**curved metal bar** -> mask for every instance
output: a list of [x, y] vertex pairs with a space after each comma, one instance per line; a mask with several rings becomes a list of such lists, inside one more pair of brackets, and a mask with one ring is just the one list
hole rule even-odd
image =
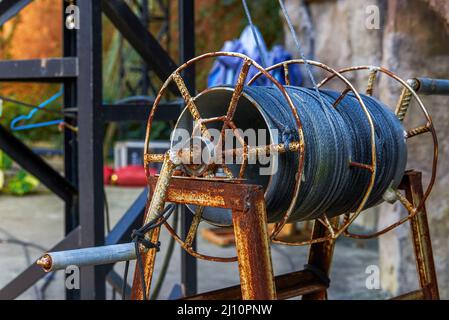
[[353, 233], [348, 230], [344, 231], [344, 236], [357, 239], [370, 239], [378, 237], [390, 231], [408, 221], [414, 217], [419, 211], [414, 208], [412, 204], [397, 190], [397, 194], [400, 201], [409, 213], [407, 216], [377, 232], [369, 234], [359, 234]]
[[290, 246], [300, 246], [311, 245], [317, 243], [319, 243], [329, 241], [334, 239], [334, 237], [330, 236], [326, 236], [328, 237], [323, 237], [309, 240], [298, 242], [289, 242], [281, 240], [279, 240], [275, 238], [271, 240], [272, 243], [285, 245]]
[[[299, 194], [305, 158], [304, 156], [306, 148], [304, 140], [304, 136], [300, 119], [292, 100], [283, 86], [267, 71], [256, 62], [247, 56], [239, 53], [231, 52], [211, 52], [196, 57], [185, 63], [176, 69], [164, 83], [161, 88], [154, 102], [153, 107], [150, 113], [147, 125], [144, 150], [145, 168], [146, 175], [150, 176], [147, 159], [153, 158], [149, 152], [149, 146], [152, 123], [159, 104], [169, 85], [173, 80], [178, 84], [182, 84], [180, 75], [182, 71], [191, 65], [208, 58], [215, 58], [221, 56], [225, 56], [234, 57], [242, 59], [244, 63], [237, 86], [243, 88], [244, 81], [246, 78], [245, 69], [250, 67], [251, 65], [259, 70], [259, 72], [267, 77], [280, 91], [286, 100], [295, 119], [296, 124], [299, 136], [300, 147], [297, 151], [299, 155], [298, 160], [298, 171], [296, 178], [294, 192], [294, 200], [290, 205], [281, 223], [282, 228], [284, 226], [294, 209], [295, 202]], [[194, 102], [195, 98], [187, 95], [188, 91], [184, 91], [184, 86], [178, 86], [185, 101], [191, 107], [189, 111], [201, 121], [202, 119], [192, 106], [195, 106]], [[183, 242], [173, 229], [170, 233], [178, 243], [180, 243], [186, 251], [200, 259], [213, 260], [214, 257], [205, 256], [185, 247]], [[236, 88], [236, 92], [231, 101], [230, 108], [233, 104], [233, 100], [237, 100], [239, 88]], [[224, 262], [230, 262], [226, 258]]]
[[165, 222], [164, 225], [169, 233], [184, 250], [194, 257], [203, 260], [215, 262], [221, 262], [225, 263], [230, 262], [234, 262], [238, 261], [236, 256], [232, 257], [218, 257], [201, 254], [195, 251], [190, 247], [186, 246], [185, 242], [180, 238], [174, 229], [170, 226], [168, 222]]
[[[431, 177], [421, 202], [414, 209], [414, 213], [387, 227], [373, 234], [365, 235], [350, 234], [351, 237], [355, 237], [363, 239], [367, 239], [375, 237], [385, 233], [395, 228], [409, 220], [418, 212], [422, 209], [433, 188], [436, 178], [436, 172], [438, 160], [438, 141], [436, 131], [431, 117], [418, 94], [410, 84], [389, 70], [382, 67], [364, 66], [356, 66], [342, 69], [338, 71], [343, 74], [344, 73], [362, 70], [371, 70], [375, 67], [378, 72], [381, 72], [392, 78], [401, 84], [406, 89], [407, 89], [416, 100], [420, 109], [427, 121], [426, 126], [425, 124], [426, 131], [431, 133], [433, 141], [433, 153]], [[331, 75], [320, 82], [319, 86], [323, 85], [330, 80], [335, 77], [335, 75]], [[417, 133], [424, 133], [422, 129]], [[411, 138], [414, 132], [412, 128], [412, 132]], [[404, 202], [400, 201], [403, 205]], [[406, 209], [410, 212], [409, 208]]]

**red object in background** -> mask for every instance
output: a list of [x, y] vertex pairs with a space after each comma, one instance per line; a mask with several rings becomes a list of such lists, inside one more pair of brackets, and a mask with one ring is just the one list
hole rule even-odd
[[[109, 185], [123, 186], [134, 187], [143, 187], [147, 185], [147, 181], [144, 168], [140, 165], [133, 165], [129, 166], [123, 167], [116, 170], [108, 166], [104, 166], [103, 172], [104, 178], [104, 184]], [[154, 175], [158, 173], [155, 168], [150, 168], [150, 174]]]
[[[147, 185], [147, 179], [145, 173], [144, 167], [140, 165], [132, 165], [117, 169], [111, 176], [111, 184], [119, 186], [138, 187], [143, 187]], [[151, 174], [154, 174], [156, 170], [150, 167]]]
[[111, 178], [114, 173], [114, 169], [112, 167], [108, 166], [104, 166], [103, 170], [104, 184], [107, 185], [111, 184]]

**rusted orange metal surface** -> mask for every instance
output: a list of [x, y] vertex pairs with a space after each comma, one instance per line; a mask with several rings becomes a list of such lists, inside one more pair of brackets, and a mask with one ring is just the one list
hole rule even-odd
[[[199, 205], [209, 204], [219, 207], [232, 209], [237, 252], [241, 281], [242, 285], [193, 296], [187, 299], [285, 299], [300, 295], [306, 300], [313, 299], [327, 299], [327, 285], [314, 274], [306, 270], [274, 278], [269, 245], [263, 191], [261, 187], [239, 183], [201, 179], [175, 178], [170, 181], [166, 200], [170, 202]], [[394, 299], [439, 299], [439, 295], [425, 206], [410, 219], [420, 285], [421, 289], [399, 296]], [[328, 276], [336, 240], [331, 238], [327, 241], [312, 243], [310, 250], [308, 263]], [[421, 173], [413, 171], [407, 171], [400, 186], [406, 191], [405, 200], [413, 206], [421, 203], [423, 195], [421, 180]], [[313, 231], [312, 240], [329, 236], [329, 228], [338, 230], [338, 218], [326, 221], [316, 220]], [[145, 275], [148, 296], [155, 259], [155, 250], [144, 253], [145, 269]], [[132, 299], [141, 299], [142, 295], [138, 270], [136, 270], [133, 287]], [[149, 182], [153, 189], [157, 181], [157, 177], [150, 177]], [[159, 229], [153, 235], [152, 242], [158, 239]], [[183, 196], [190, 193], [196, 196]]]
[[[306, 62], [331, 74], [319, 83], [319, 88], [333, 78], [339, 78], [346, 86], [333, 106], [338, 105], [345, 95], [351, 92], [356, 96], [371, 128], [371, 163], [361, 163], [351, 162], [350, 165], [366, 169], [371, 173], [369, 185], [355, 212], [348, 213], [340, 225], [337, 220], [329, 221], [326, 216], [316, 220], [313, 235], [310, 240], [298, 242], [285, 242], [276, 238], [289, 219], [299, 193], [306, 149], [300, 120], [297, 111], [284, 87], [268, 73], [276, 68], [283, 67], [285, 71], [285, 82], [289, 83], [288, 64], [305, 64], [305, 60], [289, 60], [265, 69], [248, 57], [237, 53], [223, 52], [212, 52], [195, 58], [181, 66], [166, 80], [157, 96], [148, 121], [145, 148], [145, 168], [151, 162], [160, 162], [166, 160], [167, 156], [150, 154], [148, 146], [153, 118], [160, 101], [170, 83], [175, 82], [193, 118], [198, 121], [197, 126], [205, 137], [210, 137], [205, 123], [223, 121], [222, 132], [227, 128], [238, 131], [232, 119], [241, 97], [250, 66], [257, 68], [259, 73], [248, 82], [249, 86], [260, 76], [265, 76], [277, 87], [284, 96], [296, 121], [299, 139], [289, 146], [289, 150], [283, 144], [265, 146], [254, 148], [246, 145], [240, 136], [236, 135], [244, 148], [223, 151], [231, 152], [233, 156], [244, 156], [238, 179], [234, 178], [228, 167], [223, 164], [221, 166], [226, 174], [228, 181], [210, 178], [210, 173], [218, 167], [216, 163], [200, 174], [194, 174], [195, 178], [177, 177], [164, 173], [175, 170], [175, 165], [162, 172], [158, 182], [158, 178], [148, 176], [150, 188], [155, 191], [156, 200], [149, 212], [159, 212], [165, 202], [196, 205], [198, 209], [186, 239], [182, 240], [166, 222], [165, 227], [185, 251], [200, 259], [223, 262], [239, 261], [239, 268], [242, 286], [224, 289], [231, 296], [246, 299], [266, 299], [283, 298], [288, 296], [279, 291], [277, 297], [272, 268], [269, 241], [290, 245], [310, 245], [309, 265], [322, 272], [325, 276], [329, 274], [335, 241], [342, 234], [350, 237], [365, 239], [381, 235], [410, 220], [411, 224], [420, 283], [422, 289], [399, 297], [438, 299], [438, 289], [427, 220], [424, 204], [434, 184], [438, 154], [438, 143], [432, 120], [420, 99], [412, 87], [389, 70], [380, 67], [364, 66], [348, 68], [337, 71], [319, 62], [309, 61]], [[342, 74], [360, 70], [370, 70], [366, 93], [372, 96], [377, 78], [380, 74], [385, 74], [402, 85], [402, 93], [397, 106], [396, 114], [400, 120], [404, 119], [412, 98], [415, 98], [426, 119], [426, 124], [408, 131], [407, 139], [430, 131], [434, 144], [434, 156], [430, 181], [424, 193], [420, 173], [407, 172], [404, 178], [406, 196], [396, 190], [396, 197], [409, 212], [408, 216], [393, 224], [371, 235], [362, 235], [352, 234], [348, 229], [363, 209], [374, 185], [376, 173], [376, 144], [374, 126], [371, 117], [358, 92]], [[247, 157], [252, 154], [279, 152], [295, 152], [299, 154], [293, 200], [281, 219], [269, 234], [267, 233], [265, 205], [263, 191], [260, 187], [243, 184]], [[215, 58], [220, 56], [228, 56], [241, 59], [243, 64], [226, 116], [203, 119], [195, 103], [195, 99], [188, 90], [181, 76], [181, 71], [191, 65], [204, 59]], [[194, 251], [191, 244], [196, 234], [204, 206], [232, 209], [237, 252], [237, 257], [223, 258], [206, 256]], [[146, 261], [145, 276], [150, 283], [155, 256], [151, 251], [145, 254]], [[187, 149], [172, 155], [180, 164], [185, 160], [191, 160], [195, 150]], [[305, 292], [304, 299], [327, 299], [325, 287], [320, 290]], [[222, 296], [224, 291], [218, 290], [208, 296]], [[157, 240], [159, 230], [150, 235], [152, 239]]]
[[[232, 126], [232, 117], [238, 104], [237, 103], [241, 96], [243, 91], [243, 87], [249, 71], [249, 67], [253, 67], [259, 71], [260, 75], [264, 75], [275, 87], [277, 87], [286, 100], [293, 115], [295, 120], [299, 138], [298, 163], [298, 171], [295, 176], [294, 199], [290, 205], [283, 218], [273, 230], [271, 237], [274, 239], [287, 222], [295, 206], [295, 201], [299, 194], [302, 173], [304, 166], [304, 156], [306, 147], [304, 141], [304, 136], [301, 121], [292, 100], [284, 87], [266, 70], [255, 61], [248, 57], [242, 54], [233, 52], [211, 52], [196, 57], [185, 63], [175, 70], [163, 84], [156, 98], [150, 113], [147, 125], [144, 154], [145, 154], [145, 165], [146, 169], [149, 161], [161, 160], [160, 156], [151, 156], [149, 150], [150, 134], [154, 116], [161, 100], [171, 82], [175, 82], [183, 98], [192, 117], [200, 123], [202, 133], [206, 137], [210, 136], [201, 116], [195, 104], [195, 99], [188, 90], [181, 76], [182, 71], [188, 67], [202, 60], [224, 56], [237, 58], [242, 60], [243, 64], [228, 110], [223, 127]], [[228, 177], [233, 178], [232, 173], [226, 165], [222, 164], [221, 166]], [[239, 175], [239, 177], [243, 177], [247, 161], [243, 161]], [[244, 144], [244, 156], [247, 152]], [[251, 80], [248, 84], [250, 86]]]
[[[149, 297], [150, 293], [152, 278], [154, 270], [156, 254], [157, 253], [156, 249], [144, 250], [146, 249], [142, 248], [141, 253], [141, 257], [144, 268], [144, 276], [146, 287], [146, 296]], [[140, 270], [136, 263], [130, 299], [133, 300], [143, 300], [144, 297], [142, 289]], [[160, 227], [159, 227], [151, 231], [149, 241], [156, 244], [159, 240], [160, 232]], [[148, 220], [150, 203], [148, 200], [145, 211], [144, 221]], [[149, 199], [153, 196], [150, 189], [149, 195]]]
[[[208, 179], [189, 179], [173, 177], [168, 188], [167, 193], [166, 201], [175, 203], [214, 207], [241, 210], [245, 209], [245, 195], [254, 191], [258, 186], [249, 185], [232, 181], [224, 181]], [[157, 183], [157, 177], [150, 177], [149, 182], [150, 187], [153, 191]]]
[[412, 92], [406, 88], [403, 88], [398, 102], [396, 108], [395, 113], [397, 117], [400, 121], [403, 121], [408, 111], [412, 97]]
[[[275, 278], [277, 299], [288, 299], [306, 294], [310, 294], [326, 290], [327, 286], [315, 275], [308, 271], [303, 270], [299, 271], [277, 276]], [[241, 300], [242, 296], [241, 285], [230, 287], [199, 294], [185, 298], [185, 300]]]
[[[226, 262], [238, 260], [242, 294], [243, 299], [275, 299], [276, 295], [267, 227], [264, 194], [262, 187], [240, 183], [199, 179], [189, 179], [172, 177], [167, 190], [165, 201], [182, 204], [190, 204], [200, 206], [213, 206], [232, 210], [237, 253], [237, 258], [222, 258], [205, 256], [188, 249], [188, 244], [193, 238], [193, 231], [189, 233], [188, 238], [183, 241], [167, 226], [168, 230], [183, 247], [194, 256], [208, 260]], [[145, 276], [148, 291], [154, 267], [155, 251], [152, 250], [145, 254]], [[133, 297], [142, 297], [139, 287], [140, 277], [135, 277], [135, 282], [133, 288]], [[158, 177], [149, 177], [150, 190], [154, 190], [158, 181]], [[153, 237], [159, 235], [153, 232]], [[196, 218], [200, 218], [199, 211]]]
[[[439, 299], [439, 293], [434, 261], [431, 241], [427, 217], [426, 207], [423, 205], [419, 212], [410, 220], [413, 241], [419, 281], [425, 300], [435, 300]], [[422, 181], [422, 176], [420, 172], [410, 171], [404, 177], [404, 182], [407, 199], [415, 206], [418, 206], [422, 201], [423, 196]]]
[[[151, 284], [154, 271], [155, 262], [157, 250], [155, 249], [150, 249], [150, 250], [142, 252], [141, 256], [144, 267], [144, 275], [146, 287], [146, 296], [148, 297], [150, 296]], [[144, 296], [142, 290], [142, 285], [141, 281], [140, 270], [136, 264], [130, 300], [143, 300]], [[159, 239], [160, 231], [160, 226], [152, 231], [150, 241], [155, 244]]]
[[268, 236], [264, 195], [263, 189], [261, 187], [245, 195], [244, 208], [239, 210], [233, 210], [233, 222], [238, 260], [242, 294], [243, 300], [267, 300], [276, 299], [276, 292], [273, 273], [270, 248]]
[[422, 300], [424, 299], [424, 295], [423, 290], [416, 290], [393, 298], [390, 300]]

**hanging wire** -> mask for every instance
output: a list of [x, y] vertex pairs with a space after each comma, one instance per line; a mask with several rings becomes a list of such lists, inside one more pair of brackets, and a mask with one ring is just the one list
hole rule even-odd
[[47, 109], [46, 108], [49, 104], [53, 102], [57, 99], [63, 94], [63, 89], [45, 101], [38, 105], [35, 105], [24, 102], [0, 95], [0, 117], [2, 116], [3, 106], [4, 101], [9, 102], [32, 110], [28, 114], [24, 115], [20, 115], [15, 118], [11, 121], [10, 126], [11, 130], [16, 131], [21, 131], [33, 129], [55, 125], [58, 125], [60, 130], [65, 128], [74, 132], [78, 132], [78, 127], [73, 126], [61, 119], [53, 120], [48, 121], [39, 123], [21, 125], [20, 123], [23, 121], [30, 120], [34, 117], [37, 112], [42, 112], [56, 115], [66, 117], [64, 118], [76, 119], [76, 115], [67, 114], [62, 111]]
[[[327, 108], [322, 97], [317, 85], [317, 83], [313, 75], [310, 65], [307, 60], [304, 53], [298, 37], [292, 23], [284, 4], [283, 0], [279, 0], [279, 2], [282, 12], [293, 38], [301, 59], [304, 60], [304, 64], [309, 78], [317, 94], [321, 107], [325, 110]], [[253, 34], [262, 62], [262, 65], [265, 69], [267, 66], [267, 60], [261, 47], [259, 41], [259, 37], [257, 36], [257, 32], [252, 20], [250, 11], [248, 6], [246, 0], [242, 0], [243, 7]]]
[[[39, 106], [20, 101], [0, 95], [0, 103], [7, 102], [8, 102], [22, 106], [29, 109], [34, 109], [39, 108]], [[55, 110], [52, 110], [44, 108], [40, 108], [40, 112], [48, 113], [50, 114], [54, 114], [68, 118], [70, 118], [75, 119], [76, 117], [74, 115], [66, 114], [63, 112]]]
[[248, 6], [246, 0], [242, 0], [242, 2], [246, 16], [247, 16], [248, 22], [251, 28], [252, 33], [256, 43], [257, 49], [258, 49], [262, 64], [262, 65], [265, 69], [268, 65], [267, 64], [267, 57], [265, 56], [265, 52], [263, 51], [261, 46], [259, 40], [258, 34], [255, 26], [252, 20], [250, 11]]
[[296, 32], [294, 28], [289, 15], [287, 11], [283, 0], [278, 0], [284, 17], [285, 19], [296, 46], [301, 59], [304, 60], [304, 64], [308, 75], [317, 94], [320, 101], [321, 106], [325, 111], [326, 109], [325, 104], [317, 85], [316, 81], [312, 72], [310, 65], [307, 60], [304, 54], [303, 50]]

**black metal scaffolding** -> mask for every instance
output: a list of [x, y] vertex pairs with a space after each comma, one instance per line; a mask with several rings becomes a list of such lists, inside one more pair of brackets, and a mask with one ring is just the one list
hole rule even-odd
[[[44, 60], [0, 61], [0, 81], [37, 82], [53, 82], [62, 83], [64, 87], [64, 102], [65, 122], [78, 127], [78, 134], [66, 129], [64, 135], [64, 177], [58, 173], [7, 130], [0, 126], [0, 147], [20, 165], [36, 177], [65, 202], [65, 237], [49, 251], [127, 242], [132, 230], [141, 224], [147, 196], [146, 190], [139, 196], [108, 235], [104, 236], [103, 139], [104, 123], [118, 121], [141, 121], [148, 118], [149, 108], [132, 105], [102, 105], [102, 14], [106, 15], [122, 35], [139, 54], [150, 69], [160, 78], [165, 80], [177, 66], [153, 35], [148, 31], [141, 19], [132, 11], [124, 0], [111, 0], [93, 1], [89, 0], [63, 1], [63, 5], [62, 15], [65, 22], [66, 15], [65, 10], [70, 3], [78, 6], [80, 15], [80, 30], [63, 28], [63, 57]], [[112, 265], [97, 267], [86, 267], [81, 269], [80, 291], [66, 291], [67, 299], [106, 299], [106, 277], [117, 283], [117, 276], [112, 270]], [[179, 0], [179, 42], [181, 63], [194, 56], [194, 0]], [[32, 265], [0, 290], [0, 299], [15, 299], [45, 275], [37, 265]], [[196, 294], [196, 261], [182, 250], [181, 280], [187, 294]], [[0, 4], [0, 22], [5, 23], [32, 1], [28, 0], [15, 1], [3, 0]], [[184, 106], [181, 102], [175, 101], [166, 104], [156, 116], [163, 121], [176, 119]], [[184, 76], [190, 91], [194, 89], [194, 71]], [[182, 231], [186, 234], [191, 215], [183, 215]]]

